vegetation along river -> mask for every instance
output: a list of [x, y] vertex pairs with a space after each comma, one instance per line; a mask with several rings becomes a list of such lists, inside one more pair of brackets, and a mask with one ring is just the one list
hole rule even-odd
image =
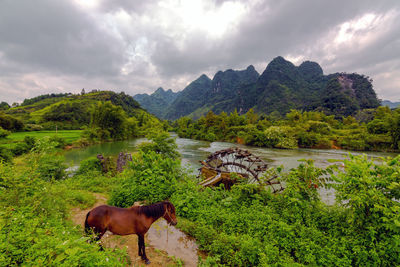
[[[211, 142], [180, 138], [173, 134], [175, 138], [182, 161], [182, 165], [186, 167], [195, 174], [198, 174], [198, 168], [200, 168], [200, 161], [206, 159], [209, 154], [219, 150], [235, 146], [245, 149], [258, 156], [264, 160], [272, 166], [278, 166], [283, 165], [286, 170], [296, 167], [300, 164], [299, 160], [304, 159], [313, 159], [317, 167], [325, 167], [329, 165], [329, 160], [343, 160], [350, 152], [354, 155], [365, 154], [372, 158], [386, 157], [390, 156], [394, 157], [398, 154], [393, 153], [377, 152], [358, 152], [341, 150], [325, 149], [276, 149], [248, 146], [224, 142]], [[147, 140], [143, 138], [105, 143], [95, 145], [80, 149], [74, 149], [65, 152], [66, 162], [72, 166], [78, 166], [81, 161], [89, 157], [93, 157], [100, 153], [106, 156], [118, 155], [121, 152], [133, 152], [137, 150], [138, 145]], [[320, 191], [321, 195], [325, 202], [330, 203], [334, 200], [332, 192]]]

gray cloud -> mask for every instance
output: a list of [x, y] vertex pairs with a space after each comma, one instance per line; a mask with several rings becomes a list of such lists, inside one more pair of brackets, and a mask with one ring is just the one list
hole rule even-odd
[[59, 74], [104, 75], [114, 75], [118, 73], [120, 66], [125, 61], [122, 46], [111, 33], [104, 30], [87, 14], [81, 11], [69, 1], [23, 1], [3, 0], [0, 5], [0, 50], [8, 61], [24, 66], [28, 66], [36, 71], [44, 71]]
[[[261, 72], [270, 60], [279, 55], [297, 60], [296, 65], [303, 60], [313, 60], [319, 62], [326, 73], [341, 71], [364, 73], [374, 79], [374, 85], [379, 97], [400, 100], [400, 51], [400, 1], [389, 1], [327, 1], [314, 0], [302, 1], [289, 0], [277, 1], [260, 1], [256, 0], [240, 1], [218, 0], [201, 1], [205, 17], [185, 17], [190, 10], [180, 9], [184, 2], [170, 0], [148, 1], [99, 0], [94, 6], [79, 5], [79, 1], [23, 0], [1, 0], [0, 6], [0, 100], [11, 102], [18, 101], [44, 93], [59, 92], [79, 92], [82, 87], [88, 88], [123, 90], [130, 94], [154, 91], [159, 86], [181, 90], [189, 82], [204, 73], [212, 76], [217, 70], [229, 68], [239, 69], [254, 64]], [[342, 42], [336, 40], [343, 23], [355, 23], [367, 14], [376, 14], [375, 19], [368, 28], [350, 28], [344, 32], [349, 39]], [[220, 33], [214, 29], [231, 13], [229, 8], [241, 4], [238, 17], [225, 21], [227, 30]], [[209, 24], [213, 18], [215, 25]]]

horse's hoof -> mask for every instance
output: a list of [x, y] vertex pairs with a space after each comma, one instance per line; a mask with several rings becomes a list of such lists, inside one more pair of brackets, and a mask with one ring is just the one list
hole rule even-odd
[[148, 265], [150, 264], [150, 260], [146, 259], [148, 260], [145, 260], [145, 264]]

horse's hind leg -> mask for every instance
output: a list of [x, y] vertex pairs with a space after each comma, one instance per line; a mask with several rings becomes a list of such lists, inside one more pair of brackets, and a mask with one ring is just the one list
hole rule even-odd
[[141, 256], [142, 256], [142, 243], [140, 235], [138, 235], [138, 255]]

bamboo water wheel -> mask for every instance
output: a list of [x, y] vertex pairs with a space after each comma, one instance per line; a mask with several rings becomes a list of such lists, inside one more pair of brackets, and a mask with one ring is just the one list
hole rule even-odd
[[[200, 177], [205, 178], [199, 184], [205, 187], [208, 186], [214, 186], [223, 183], [228, 190], [237, 180], [237, 178], [247, 180], [248, 183], [261, 183], [260, 178], [263, 173], [268, 169], [268, 164], [258, 157], [245, 150], [235, 147], [217, 151], [209, 155], [207, 159], [201, 162], [202, 166], [200, 169]], [[262, 182], [269, 187], [274, 193], [283, 190], [282, 184], [278, 181], [276, 176]]]

